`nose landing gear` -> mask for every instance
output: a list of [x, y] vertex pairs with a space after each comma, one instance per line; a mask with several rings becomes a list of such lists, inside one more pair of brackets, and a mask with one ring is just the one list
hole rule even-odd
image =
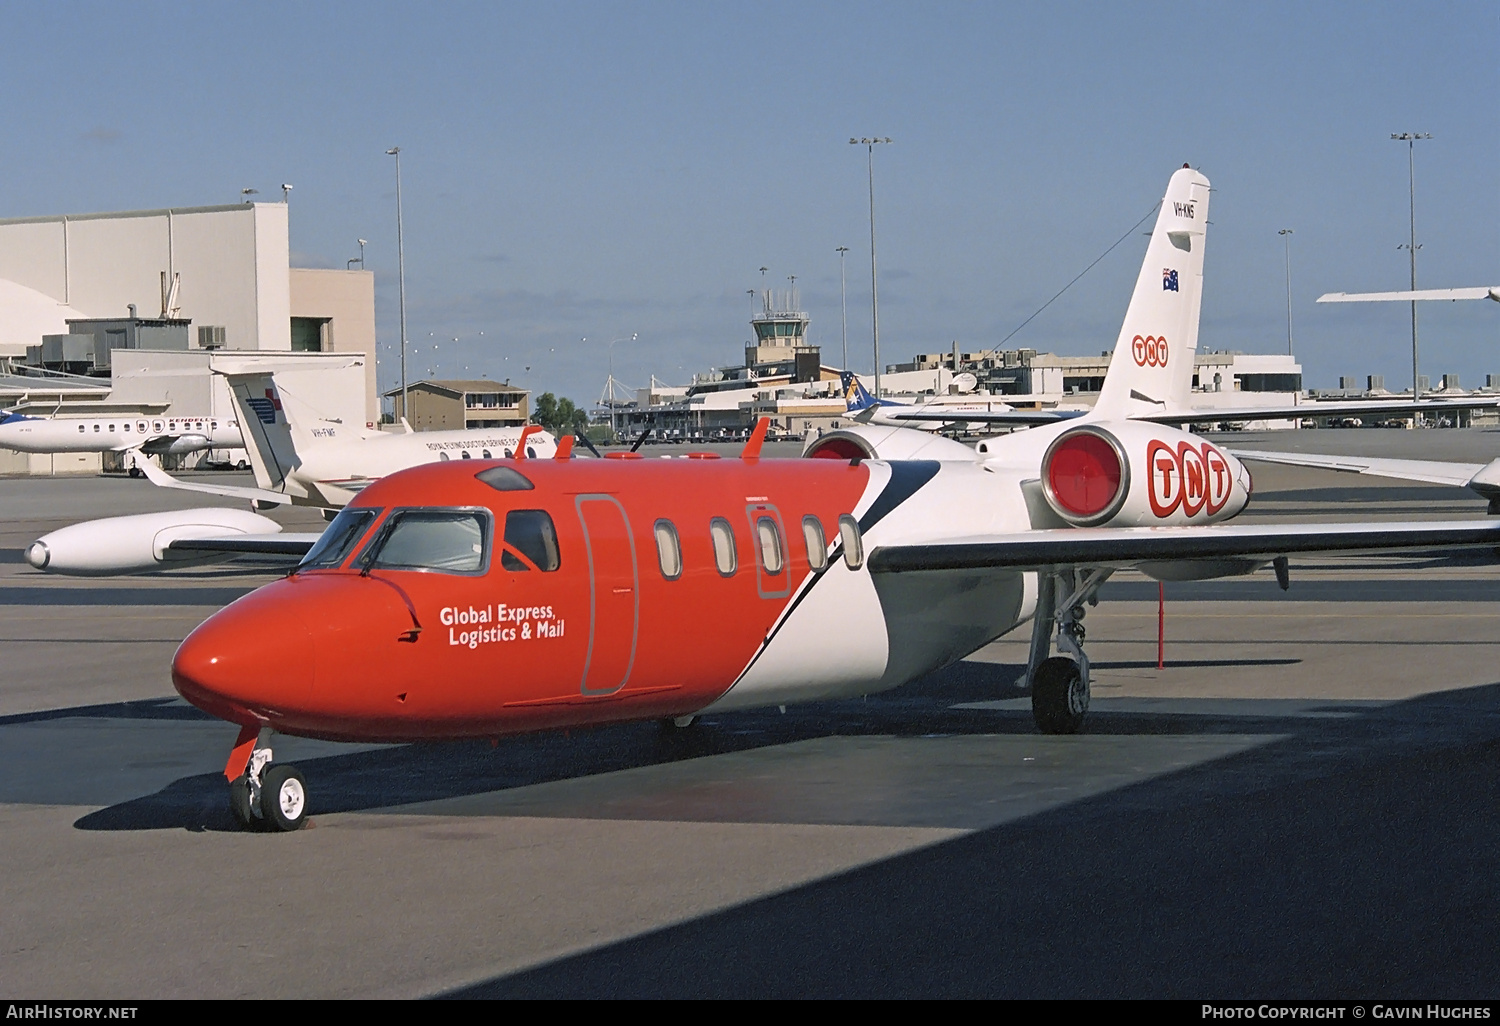
[[[1089, 660], [1083, 649], [1085, 602], [1095, 603], [1097, 590], [1111, 572], [1099, 569], [1083, 575], [1070, 569], [1061, 573], [1039, 572], [1037, 605], [1026, 678], [1031, 690], [1033, 718], [1039, 730], [1048, 734], [1071, 734], [1080, 731], [1088, 711], [1090, 696]], [[1058, 647], [1066, 655], [1050, 656], [1054, 628]], [[1056, 601], [1059, 584], [1070, 588], [1062, 602]]]
[[[229, 782], [229, 805], [235, 820], [244, 828], [254, 830], [260, 829], [288, 832], [300, 829], [307, 821], [307, 792], [304, 777], [295, 767], [287, 764], [272, 765], [273, 752], [267, 745], [271, 732], [268, 726], [251, 735], [253, 743], [241, 772]], [[230, 770], [247, 746], [243, 739], [230, 757]], [[254, 728], [242, 728], [241, 739], [245, 738]]]

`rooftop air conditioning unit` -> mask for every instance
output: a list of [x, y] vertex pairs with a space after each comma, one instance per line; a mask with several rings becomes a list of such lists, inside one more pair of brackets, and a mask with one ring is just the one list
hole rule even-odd
[[223, 349], [226, 344], [226, 328], [222, 326], [203, 325], [198, 327], [198, 344], [200, 349], [210, 350]]

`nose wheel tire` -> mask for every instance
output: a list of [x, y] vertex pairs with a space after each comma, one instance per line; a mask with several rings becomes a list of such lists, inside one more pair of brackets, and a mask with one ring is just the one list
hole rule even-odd
[[1079, 732], [1087, 713], [1089, 704], [1089, 689], [1076, 662], [1072, 658], [1058, 656], [1045, 659], [1037, 669], [1033, 679], [1032, 710], [1037, 727], [1045, 734], [1070, 734]]
[[267, 828], [278, 831], [287, 832], [298, 830], [305, 825], [307, 816], [307, 792], [304, 778], [295, 767], [288, 765], [273, 765], [265, 770], [262, 780], [261, 803], [262, 818]]

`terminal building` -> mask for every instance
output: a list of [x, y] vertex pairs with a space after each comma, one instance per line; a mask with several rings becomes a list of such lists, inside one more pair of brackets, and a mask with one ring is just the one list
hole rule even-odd
[[424, 380], [407, 384], [410, 412], [403, 406], [403, 391], [399, 388], [386, 392], [385, 397], [393, 402], [395, 420], [405, 419], [414, 430], [459, 430], [517, 426], [525, 425], [529, 419], [529, 391], [504, 382], [481, 380]]
[[[649, 429], [657, 440], [738, 438], [746, 436], [760, 416], [770, 417], [772, 437], [793, 438], [849, 423], [837, 368], [823, 364], [819, 347], [807, 341], [808, 315], [801, 308], [796, 291], [759, 293], [760, 311], [750, 322], [755, 339], [745, 347], [745, 364], [698, 375], [686, 386], [666, 386], [655, 381], [621, 400], [610, 381], [595, 416], [609, 421], [619, 437], [633, 440]], [[943, 395], [989, 396], [1020, 409], [1089, 409], [1097, 399], [1111, 357], [1108, 351], [1096, 357], [1059, 356], [1026, 349], [961, 352], [956, 343], [950, 352], [917, 354], [910, 362], [885, 366], [881, 379], [882, 397], [915, 404]], [[1194, 405], [1205, 407], [1284, 406], [1304, 399], [1301, 366], [1290, 356], [1249, 354], [1231, 351], [1199, 351], [1195, 361]], [[1294, 421], [1225, 425], [1235, 427], [1296, 427]]]
[[[281, 202], [0, 219], [0, 407], [32, 415], [228, 415], [228, 390], [212, 388], [210, 364], [320, 375], [315, 391], [339, 419], [378, 422], [373, 273], [364, 270], [291, 268], [287, 205]], [[98, 456], [53, 463], [12, 459], [9, 450], [0, 452], [0, 472], [99, 470]]]

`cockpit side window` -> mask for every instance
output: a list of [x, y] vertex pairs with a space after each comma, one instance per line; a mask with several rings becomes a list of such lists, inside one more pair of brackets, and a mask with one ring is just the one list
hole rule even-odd
[[488, 512], [473, 510], [416, 509], [395, 511], [361, 558], [360, 565], [374, 569], [424, 570], [451, 573], [481, 573], [487, 568], [490, 518]]
[[297, 566], [298, 571], [313, 569], [331, 569], [341, 565], [370, 525], [380, 513], [379, 509], [346, 507], [332, 521], [312, 548]]
[[556, 571], [560, 566], [560, 557], [556, 532], [551, 516], [545, 510], [511, 510], [506, 514], [501, 562], [503, 568], [513, 571], [525, 571], [533, 568], [546, 572]]

